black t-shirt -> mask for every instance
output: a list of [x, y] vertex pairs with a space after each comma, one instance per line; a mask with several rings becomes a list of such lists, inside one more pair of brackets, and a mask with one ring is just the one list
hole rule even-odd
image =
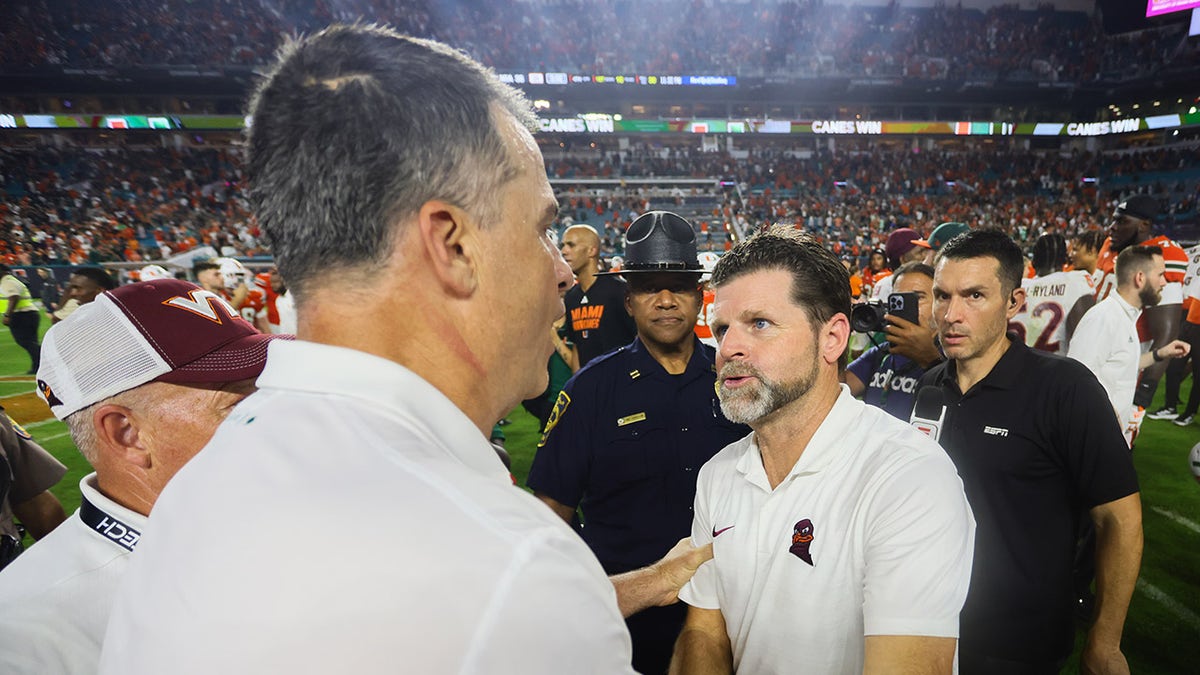
[[974, 563], [968, 596], [960, 618], [960, 651], [1026, 662], [1052, 661], [1070, 655], [1074, 639], [1072, 566], [1078, 525], [1091, 508], [1138, 492], [1136, 475], [1127, 445], [1103, 387], [1086, 367], [1071, 359], [1032, 350], [1016, 339], [989, 374], [963, 395], [958, 389], [953, 360], [934, 366], [921, 380], [921, 386], [939, 386], [945, 397], [948, 415], [939, 440], [957, 466], [977, 524]]
[[581, 368], [596, 357], [630, 343], [636, 335], [636, 325], [625, 309], [626, 282], [614, 276], [598, 276], [585, 294], [578, 283], [568, 291], [564, 299], [566, 310], [566, 339], [575, 344], [578, 350]]

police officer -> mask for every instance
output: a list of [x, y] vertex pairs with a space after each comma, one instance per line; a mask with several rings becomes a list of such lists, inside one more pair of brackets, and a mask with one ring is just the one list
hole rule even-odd
[[[633, 343], [593, 360], [570, 380], [556, 401], [527, 481], [537, 496], [569, 523], [582, 510], [581, 535], [610, 575], [640, 568], [658, 559], [690, 530], [698, 469], [721, 448], [749, 433], [749, 428], [729, 422], [722, 414], [715, 393], [714, 349], [700, 342], [693, 332], [702, 298], [694, 230], [688, 221], [673, 213], [652, 210], [635, 220], [627, 230], [624, 276], [629, 283], [624, 304], [638, 327]], [[665, 673], [687, 607], [677, 604], [644, 611], [626, 620], [633, 640], [633, 667], [643, 674]]]

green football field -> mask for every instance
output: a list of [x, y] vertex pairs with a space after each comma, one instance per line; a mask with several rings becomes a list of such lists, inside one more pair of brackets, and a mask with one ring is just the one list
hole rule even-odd
[[[1123, 645], [1134, 674], [1165, 675], [1200, 672], [1200, 572], [1200, 487], [1189, 472], [1188, 452], [1200, 439], [1200, 425], [1182, 428], [1166, 421], [1146, 420], [1134, 455], [1141, 483], [1144, 514], [1145, 550], [1138, 587], [1131, 603]], [[34, 392], [33, 378], [23, 375], [29, 366], [27, 356], [13, 342], [6, 328], [0, 330], [0, 402], [15, 413], [19, 407], [25, 414], [15, 415], [35, 439], [70, 468], [67, 475], [53, 490], [70, 514], [79, 504], [78, 480], [91, 470], [75, 449], [64, 425], [50, 418], [48, 409], [33, 407], [28, 395]], [[508, 415], [509, 424], [503, 427], [517, 480], [523, 484], [533, 458], [538, 438], [537, 421], [519, 408]], [[1074, 659], [1064, 672], [1074, 673], [1078, 671]], [[1184, 382], [1185, 401], [1192, 382]], [[1155, 407], [1161, 404], [1161, 387]]]

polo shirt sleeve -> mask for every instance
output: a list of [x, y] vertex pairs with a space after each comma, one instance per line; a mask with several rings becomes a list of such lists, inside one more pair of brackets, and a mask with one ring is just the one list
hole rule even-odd
[[5, 275], [0, 281], [0, 299], [6, 299], [14, 295], [21, 296], [21, 283], [12, 275]]
[[[717, 591], [716, 559], [702, 564], [691, 579], [679, 592], [679, 598], [688, 605], [705, 609], [720, 609]], [[708, 496], [712, 489], [712, 473], [710, 465], [704, 465], [699, 473], [693, 510], [694, 514], [691, 535], [692, 545], [701, 546], [713, 542], [711, 514], [708, 505]]]
[[551, 413], [531, 466], [526, 483], [528, 487], [567, 506], [578, 506], [584, 495], [590, 468], [595, 417], [594, 398], [585, 386], [581, 388], [578, 376], [571, 379], [559, 394]]
[[1067, 364], [1074, 372], [1061, 372], [1048, 375], [1059, 388], [1053, 397], [1060, 402], [1061, 411], [1051, 428], [1053, 447], [1060, 449], [1061, 458], [1073, 483], [1074, 492], [1084, 508], [1089, 509], [1136, 493], [1139, 489], [1131, 454], [1106, 392], [1093, 373], [1081, 364], [1071, 361]]
[[[951, 461], [939, 448], [936, 453], [927, 452], [890, 474], [875, 492], [866, 512], [870, 524], [867, 532], [863, 597], [864, 635], [908, 635], [954, 637], [959, 635], [959, 614], [966, 597], [973, 559], [975, 523], [960, 480]], [[904, 440], [909, 443], [933, 443], [928, 438]]]
[[[496, 570], [496, 593], [483, 608], [485, 616], [459, 672], [522, 673], [562, 673], [576, 667], [578, 672], [633, 674], [630, 664], [631, 650], [629, 634], [618, 612], [614, 588], [594, 561], [583, 561], [582, 557], [591, 555], [579, 540], [568, 541], [565, 536], [550, 536], [523, 548], [506, 569]], [[569, 607], [563, 605], [565, 597], [570, 599]]]

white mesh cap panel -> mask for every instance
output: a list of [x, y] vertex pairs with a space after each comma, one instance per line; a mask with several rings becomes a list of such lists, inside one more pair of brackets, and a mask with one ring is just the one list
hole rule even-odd
[[66, 320], [54, 326], [46, 335], [39, 378], [45, 381], [63, 405], [52, 407], [54, 414], [61, 419], [73, 412], [121, 392], [146, 383], [171, 370], [166, 362], [108, 297], [100, 295], [93, 302], [83, 306]]

